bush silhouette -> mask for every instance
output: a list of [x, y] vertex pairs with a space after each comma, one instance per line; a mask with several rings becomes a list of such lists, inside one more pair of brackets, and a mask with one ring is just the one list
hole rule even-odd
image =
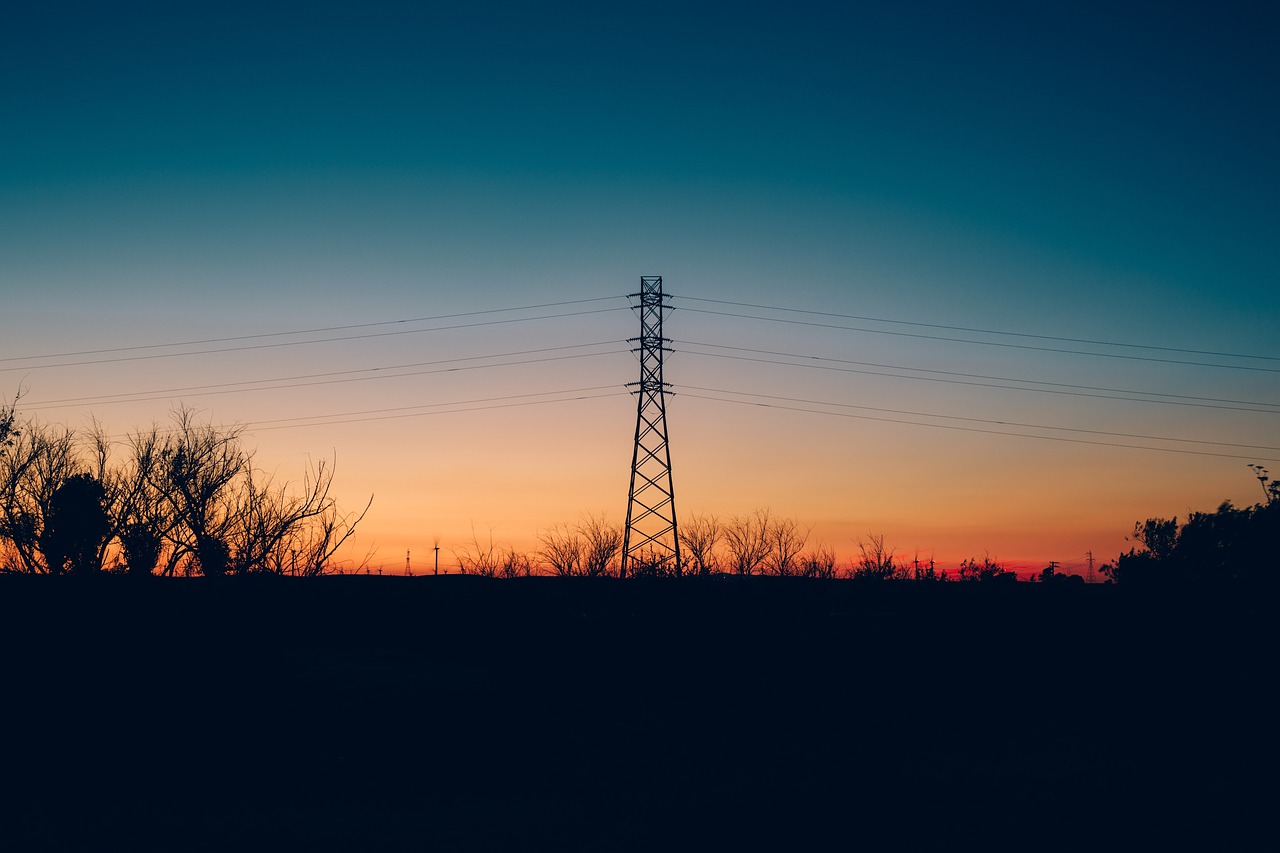
[[57, 574], [67, 571], [76, 574], [93, 574], [101, 568], [102, 549], [110, 535], [110, 524], [105, 507], [105, 490], [98, 480], [87, 474], [76, 474], [67, 479], [53, 494], [50, 504], [50, 511], [39, 539], [50, 573]]

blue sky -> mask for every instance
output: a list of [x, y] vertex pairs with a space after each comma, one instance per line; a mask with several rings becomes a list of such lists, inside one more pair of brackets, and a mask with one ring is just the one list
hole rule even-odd
[[[675, 294], [909, 321], [1280, 357], [1274, 239], [1278, 226], [1277, 13], [1264, 4], [778, 3], [692, 4], [213, 4], [48, 4], [5, 10], [0, 39], [0, 287], [6, 295], [0, 341], [10, 358], [82, 348], [266, 332], [628, 293], [642, 274], [664, 274]], [[1275, 375], [1137, 364], [869, 336], [859, 337], [685, 313], [685, 337], [793, 352], [812, 351], [930, 367], [1277, 402]], [[687, 358], [687, 382], [886, 404], [1156, 434], [1190, 433], [1263, 446], [1277, 434], [1272, 416], [1113, 409], [1074, 399], [1052, 408], [864, 383], [836, 386], [794, 373], [748, 374]], [[847, 470], [921, 476], [891, 460], [938, 445], [926, 468], [942, 481], [961, 457], [1009, 473], [983, 481], [983, 489], [1019, 495], [1029, 471], [1065, 465], [1052, 446], [1013, 466], [1022, 451], [959, 446], [948, 432], [900, 449], [873, 435], [836, 433], [800, 416], [758, 428], [760, 444], [721, 462], [734, 471], [802, 435], [834, 454], [869, 447]], [[1186, 506], [1248, 496], [1245, 475], [1193, 465], [1171, 486], [1168, 461], [1140, 454], [1132, 478], [1152, 487], [1114, 511], [1121, 535], [1137, 514], [1185, 514]], [[30, 386], [29, 401], [62, 398], [64, 387], [170, 388], [167, 377], [103, 368], [91, 375], [67, 369], [4, 374]], [[871, 512], [805, 502], [774, 506], [828, 530], [865, 528], [932, 511], [906, 494]], [[276, 363], [222, 364], [186, 359], [174, 370], [223, 380], [276, 369]], [[503, 339], [440, 343], [480, 351], [546, 342], [532, 326]], [[495, 504], [476, 511], [527, 536], [527, 508]], [[165, 416], [165, 405], [102, 412], [119, 429]], [[214, 415], [251, 422], [264, 411], [249, 400], [219, 402]], [[327, 367], [402, 355], [333, 348]], [[632, 333], [626, 312], [582, 335], [620, 338]], [[583, 487], [582, 510], [613, 504], [604, 481]], [[812, 462], [782, 459], [754, 481], [777, 482]], [[719, 417], [689, 404], [690, 436]], [[714, 504], [718, 491], [689, 483], [694, 500]], [[321, 448], [369, 436], [310, 436]], [[920, 545], [917, 527], [901, 533], [905, 548]], [[733, 477], [688, 463], [705, 480]], [[1043, 525], [1063, 516], [1063, 506], [1046, 507]], [[755, 504], [779, 501], [763, 486]]]

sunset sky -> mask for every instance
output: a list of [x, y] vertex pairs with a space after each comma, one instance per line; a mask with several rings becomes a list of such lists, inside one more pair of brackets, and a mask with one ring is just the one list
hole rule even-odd
[[1245, 463], [1280, 465], [1280, 285], [1275, 256], [1280, 191], [1277, 14], [1267, 3], [1028, 3], [438, 4], [48, 4], [6, 6], [0, 36], [0, 401], [23, 389], [22, 413], [81, 427], [94, 414], [116, 435], [165, 419], [183, 401], [218, 423], [245, 423], [260, 467], [296, 480], [309, 460], [336, 456], [338, 497], [352, 510], [375, 498], [348, 556], [401, 572], [407, 550], [420, 572], [438, 541], [443, 564], [472, 537], [531, 551], [539, 531], [591, 511], [621, 523], [625, 513], [639, 367], [625, 340], [639, 332], [626, 298], [644, 275], [661, 275], [671, 295], [668, 421], [679, 512], [729, 516], [767, 507], [849, 558], [859, 538], [881, 533], [899, 555], [942, 562], [986, 554], [1022, 569], [1115, 558], [1135, 520], [1255, 502], [1262, 494]]

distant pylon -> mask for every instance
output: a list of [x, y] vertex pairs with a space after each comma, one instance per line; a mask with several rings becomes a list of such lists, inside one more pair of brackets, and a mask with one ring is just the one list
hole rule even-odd
[[639, 344], [633, 351], [640, 355], [640, 381], [630, 384], [637, 388], [637, 418], [620, 575], [625, 577], [642, 566], [667, 572], [679, 571], [680, 554], [665, 408], [665, 391], [668, 385], [663, 378], [663, 355], [668, 350], [663, 332], [663, 317], [669, 309], [663, 292], [661, 276], [643, 276], [639, 293], [630, 294], [640, 302], [632, 307], [638, 312], [641, 323], [641, 336], [630, 340]]

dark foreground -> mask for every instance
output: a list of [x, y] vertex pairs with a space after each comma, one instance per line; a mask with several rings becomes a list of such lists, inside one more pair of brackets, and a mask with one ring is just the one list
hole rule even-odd
[[0, 637], [3, 660], [3, 849], [702, 850], [985, 849], [1002, 841], [1028, 850], [1067, 845], [1146, 848], [1198, 839], [1224, 850], [1273, 835], [1272, 803], [1275, 672], [1272, 602], [1238, 594], [1130, 595], [1116, 587], [885, 586], [756, 578], [695, 582], [489, 581], [458, 577], [96, 581], [0, 576]]

